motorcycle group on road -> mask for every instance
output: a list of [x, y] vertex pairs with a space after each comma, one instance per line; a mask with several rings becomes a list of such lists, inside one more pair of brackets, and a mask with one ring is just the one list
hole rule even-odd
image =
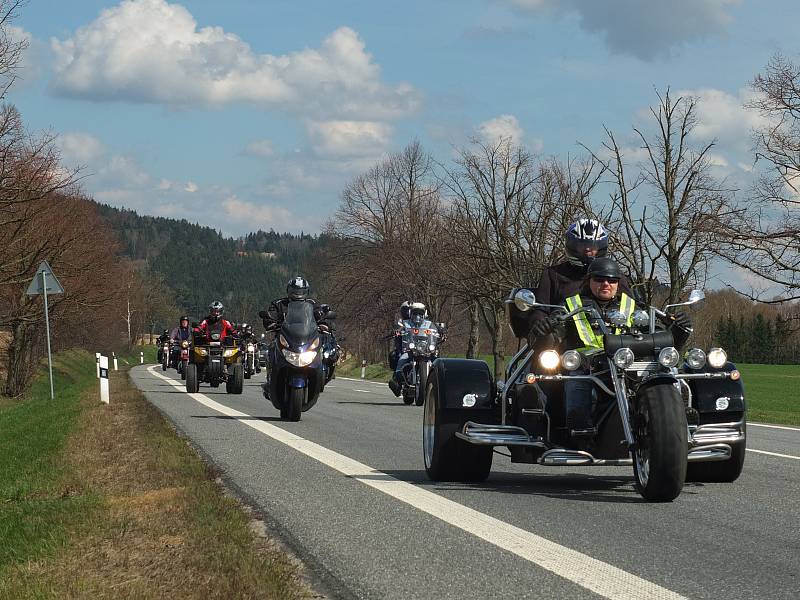
[[[423, 302], [403, 302], [393, 333], [386, 337], [395, 341], [388, 360], [393, 372], [388, 387], [407, 404], [423, 405], [422, 442], [426, 473], [434, 481], [481, 482], [489, 476], [496, 446], [507, 447], [512, 462], [557, 466], [632, 465], [636, 490], [648, 501], [670, 501], [679, 495], [686, 480], [733, 482], [742, 471], [746, 442], [746, 406], [740, 375], [722, 348], [684, 350], [692, 331], [691, 319], [681, 308], [697, 304], [704, 298], [702, 290], [692, 290], [687, 301], [660, 308], [645, 305], [616, 262], [607, 256], [608, 233], [596, 219], [579, 219], [565, 231], [565, 262], [546, 268], [537, 289], [514, 288], [506, 302], [510, 326], [522, 346], [506, 367], [504, 380], [494, 380], [486, 361], [440, 357], [440, 346], [447, 338], [447, 327], [430, 319]], [[310, 298], [308, 281], [297, 275], [287, 285], [287, 294], [259, 313], [266, 331], [259, 339], [245, 322], [238, 327], [223, 318], [223, 304], [214, 301], [205, 320], [190, 325], [188, 317], [181, 317], [179, 327], [159, 337], [161, 368], [175, 367], [186, 382], [186, 392], [196, 393], [201, 382], [217, 387], [224, 382], [228, 393], [242, 394], [244, 380], [265, 369], [263, 394], [288, 421], [299, 421], [333, 377], [341, 352], [335, 333], [336, 312]]]

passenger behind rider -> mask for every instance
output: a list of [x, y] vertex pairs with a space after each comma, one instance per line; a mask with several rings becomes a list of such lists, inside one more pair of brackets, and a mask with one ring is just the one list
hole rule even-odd
[[[590, 264], [597, 258], [605, 257], [608, 251], [609, 235], [604, 226], [595, 219], [582, 218], [569, 225], [564, 236], [566, 261], [547, 267], [543, 272], [538, 286], [535, 291], [536, 301], [543, 304], [560, 305], [566, 298], [578, 293], [584, 282]], [[549, 315], [549, 309], [536, 309], [527, 314], [530, 321], [529, 328], [533, 338], [544, 335], [544, 330], [547, 326], [543, 324]], [[622, 274], [620, 281], [621, 290], [632, 296], [628, 279]]]
[[[565, 299], [565, 309], [570, 312], [580, 306], [594, 306], [605, 322], [609, 312], [613, 310], [621, 311], [629, 321], [635, 309], [635, 300], [619, 288], [622, 273], [618, 264], [610, 258], [598, 258], [591, 263], [579, 292]], [[574, 438], [592, 438], [596, 433], [592, 418], [592, 402], [597, 393], [591, 380], [567, 380], [564, 385], [567, 426]], [[587, 313], [581, 312], [572, 317], [565, 325], [565, 336], [563, 349], [576, 349], [588, 357], [603, 350], [603, 334], [597, 321], [588, 317]], [[691, 320], [685, 313], [678, 312], [666, 319], [666, 325], [672, 331], [675, 347], [680, 349], [687, 341], [692, 331]], [[540, 328], [544, 335], [551, 333], [556, 325], [552, 319], [544, 319]], [[585, 374], [586, 370], [578, 370], [569, 374]]]

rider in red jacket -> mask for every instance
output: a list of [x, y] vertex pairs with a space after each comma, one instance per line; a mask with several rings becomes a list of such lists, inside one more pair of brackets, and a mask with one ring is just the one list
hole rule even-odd
[[220, 301], [214, 301], [209, 306], [209, 316], [200, 323], [196, 330], [204, 335], [210, 342], [212, 333], [219, 333], [219, 342], [224, 342], [226, 337], [236, 335], [236, 330], [230, 322], [222, 318], [224, 307]]

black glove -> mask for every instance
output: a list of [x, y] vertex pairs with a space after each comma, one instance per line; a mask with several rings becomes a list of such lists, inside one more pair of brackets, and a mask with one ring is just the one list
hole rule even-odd
[[268, 312], [265, 310], [261, 310], [258, 314], [262, 319], [266, 319], [268, 316]]
[[554, 325], [550, 319], [541, 319], [534, 322], [531, 326], [531, 333], [536, 336], [539, 337], [545, 336], [553, 331]]
[[678, 327], [688, 332], [692, 332], [692, 323], [691, 319], [687, 313], [683, 312], [678, 312], [673, 315], [673, 324]]

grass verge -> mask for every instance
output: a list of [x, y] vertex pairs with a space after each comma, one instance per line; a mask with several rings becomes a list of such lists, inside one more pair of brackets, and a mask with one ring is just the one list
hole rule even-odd
[[[338, 376], [355, 378], [361, 378], [361, 362], [353, 357], [343, 361], [337, 366], [336, 373]], [[365, 379], [384, 382], [388, 382], [393, 372], [386, 366], [380, 363], [375, 364], [369, 364], [366, 368]]]
[[[60, 356], [58, 398], [54, 403], [47, 398], [47, 380], [33, 389], [29, 400], [0, 411], [0, 431], [10, 426], [13, 436], [3, 436], [0, 450], [0, 598], [97, 598], [120, 597], [151, 598], [303, 598], [312, 595], [298, 575], [298, 567], [268, 539], [255, 534], [250, 519], [235, 500], [225, 496], [209, 469], [130, 382], [125, 371], [111, 373], [112, 405], [98, 403], [93, 356], [85, 352]], [[62, 384], [68, 371], [73, 379], [69, 387]]]

